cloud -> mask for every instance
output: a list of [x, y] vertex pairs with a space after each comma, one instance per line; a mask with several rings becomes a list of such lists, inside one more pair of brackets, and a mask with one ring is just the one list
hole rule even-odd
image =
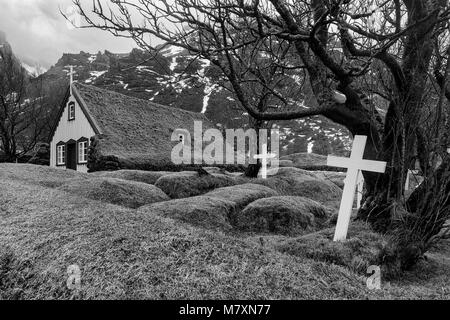
[[128, 52], [136, 45], [131, 39], [117, 38], [105, 31], [89, 29], [70, 29], [60, 11], [65, 12], [71, 4], [71, 0], [0, 0], [0, 29], [6, 33], [7, 39], [18, 56], [30, 61], [34, 61], [48, 67], [56, 63], [63, 53], [84, 51], [95, 53], [106, 49], [112, 52]]

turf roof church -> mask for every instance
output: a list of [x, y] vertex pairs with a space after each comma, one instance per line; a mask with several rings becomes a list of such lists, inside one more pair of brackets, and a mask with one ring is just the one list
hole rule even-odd
[[205, 128], [213, 126], [204, 115], [154, 103], [96, 87], [75, 82], [71, 82], [59, 110], [57, 120], [53, 126], [50, 140], [51, 154], [50, 165], [57, 168], [77, 170], [83, 172], [101, 170], [134, 169], [147, 169], [157, 165], [169, 163], [172, 147], [178, 142], [171, 142], [171, 137], [174, 130], [178, 128], [183, 128], [193, 132], [194, 120], [201, 120]]

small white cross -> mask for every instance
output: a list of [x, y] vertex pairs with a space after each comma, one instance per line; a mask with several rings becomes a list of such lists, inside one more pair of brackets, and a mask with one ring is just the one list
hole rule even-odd
[[266, 179], [267, 177], [267, 159], [275, 158], [276, 156], [277, 155], [272, 153], [268, 154], [267, 151], [267, 144], [262, 144], [262, 152], [263, 153], [254, 155], [254, 159], [261, 159], [261, 165], [262, 163], [261, 171], [261, 175], [263, 179]]
[[350, 158], [344, 158], [332, 156], [328, 156], [327, 161], [327, 166], [343, 167], [347, 168], [347, 175], [344, 181], [344, 188], [334, 237], [334, 241], [338, 241], [345, 240], [347, 235], [355, 195], [356, 187], [358, 180], [358, 176], [362, 170], [367, 171], [383, 173], [386, 167], [386, 162], [366, 160], [363, 159], [364, 150], [367, 140], [367, 136], [356, 135], [354, 139]]
[[73, 75], [77, 73], [73, 71], [73, 66], [71, 65], [69, 66], [70, 70], [68, 74], [70, 77], [70, 92], [72, 95], [72, 87], [73, 79]]

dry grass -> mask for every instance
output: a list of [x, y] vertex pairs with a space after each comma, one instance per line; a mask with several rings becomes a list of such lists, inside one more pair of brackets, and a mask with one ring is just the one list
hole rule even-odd
[[289, 160], [293, 162], [294, 166], [322, 166], [326, 165], [327, 161], [327, 157], [325, 156], [312, 153], [295, 153], [293, 154], [292, 154], [280, 157], [280, 160]]
[[143, 213], [154, 214], [182, 221], [189, 224], [207, 229], [224, 231], [228, 231], [232, 229], [229, 218], [237, 208], [234, 202], [207, 196], [197, 196], [195, 197], [173, 200], [165, 202], [162, 202], [140, 208], [139, 211]]
[[111, 178], [93, 178], [95, 177], [85, 180], [76, 180], [65, 184], [59, 187], [58, 189], [69, 193], [79, 195], [90, 199], [124, 206], [132, 208], [137, 208], [141, 206], [157, 202], [165, 201], [170, 199], [165, 193], [155, 186], [144, 183]]
[[289, 160], [279, 160], [279, 167], [294, 167], [294, 165], [293, 161]]
[[364, 274], [370, 265], [381, 265], [381, 251], [388, 242], [380, 234], [372, 232], [367, 224], [359, 222], [352, 222], [346, 242], [333, 242], [334, 228], [324, 229], [317, 232], [308, 234], [294, 239], [286, 240], [277, 245], [277, 249], [284, 253], [292, 254], [293, 255], [339, 265], [346, 267], [357, 273]]
[[153, 171], [131, 170], [119, 170], [115, 171], [101, 171], [92, 173], [93, 175], [101, 177], [106, 177], [115, 178], [134, 181], [141, 182], [149, 184], [153, 184], [161, 177], [168, 174], [171, 174], [171, 172], [163, 171]]
[[[197, 228], [178, 220], [161, 217], [157, 211], [143, 211], [92, 200], [45, 186], [58, 186], [69, 179], [88, 179], [92, 176], [67, 171], [23, 165], [0, 165], [0, 299], [382, 299], [397, 299], [450, 298], [450, 242], [446, 243], [427, 254], [428, 258], [396, 282], [382, 282], [382, 290], [370, 291], [365, 287], [366, 275], [354, 273], [351, 261], [340, 265], [331, 263], [326, 254], [320, 259], [320, 246], [313, 240], [316, 236], [292, 238], [281, 236], [266, 236], [248, 237]], [[78, 264], [81, 270], [81, 291], [72, 291], [67, 288], [67, 266]], [[356, 252], [365, 250], [365, 240], [371, 245], [372, 239], [361, 236], [366, 232], [355, 233], [352, 221], [350, 238], [358, 237], [363, 243], [355, 242]], [[321, 239], [329, 241], [332, 233], [330, 228]], [[297, 247], [303, 242], [308, 243], [308, 251]], [[285, 252], [278, 251], [285, 244]], [[316, 257], [319, 261], [308, 258]]]
[[319, 178], [330, 181], [337, 185], [338, 187], [343, 188], [344, 186], [344, 180], [346, 176], [345, 172], [325, 171], [314, 171], [314, 172]]
[[83, 181], [89, 179], [89, 174], [80, 173], [72, 170], [56, 169], [46, 166], [42, 166], [30, 164], [18, 164], [0, 163], [0, 179], [12, 179], [18, 181], [22, 181], [25, 183], [29, 183], [52, 188], [58, 187], [75, 179], [81, 180]]
[[280, 195], [293, 196], [300, 196], [312, 199], [328, 206], [338, 207], [342, 194], [342, 190], [333, 183], [329, 181], [319, 178], [312, 172], [296, 168], [285, 167], [287, 168], [279, 168], [277, 174], [270, 176], [266, 179], [253, 179], [248, 182], [265, 185], [277, 191]]
[[235, 219], [237, 228], [247, 231], [251, 231], [261, 233], [270, 233], [288, 235], [297, 235], [314, 230], [320, 226], [322, 226], [333, 210], [329, 209], [310, 199], [292, 196], [282, 196], [280, 197], [270, 197], [257, 200], [249, 204], [243, 211], [236, 215]]
[[214, 190], [209, 192], [204, 196], [209, 196], [234, 202], [237, 208], [239, 209], [243, 208], [250, 203], [261, 198], [276, 196], [279, 194], [271, 188], [262, 185], [254, 184], [247, 183], [247, 184], [238, 185], [214, 189]]
[[173, 199], [190, 197], [200, 195], [217, 188], [229, 186], [237, 184], [235, 177], [218, 174], [200, 175], [196, 172], [180, 172], [164, 176], [160, 178], [156, 181], [155, 185], [162, 190]]
[[[240, 239], [191, 227], [178, 221], [160, 217], [160, 216], [87, 199], [57, 190], [14, 179], [0, 179], [0, 240], [3, 248], [0, 257], [0, 293], [4, 299], [216, 299], [364, 299], [374, 295], [365, 288], [363, 278], [354, 275], [344, 268], [306, 259], [301, 259], [263, 248]], [[66, 288], [67, 266], [77, 264], [81, 270], [81, 290], [73, 291]]]

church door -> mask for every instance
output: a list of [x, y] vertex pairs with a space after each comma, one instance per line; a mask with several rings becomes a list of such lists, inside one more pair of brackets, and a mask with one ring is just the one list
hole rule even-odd
[[66, 168], [69, 169], [75, 170], [77, 169], [76, 148], [76, 142], [72, 140], [67, 143], [67, 151]]

